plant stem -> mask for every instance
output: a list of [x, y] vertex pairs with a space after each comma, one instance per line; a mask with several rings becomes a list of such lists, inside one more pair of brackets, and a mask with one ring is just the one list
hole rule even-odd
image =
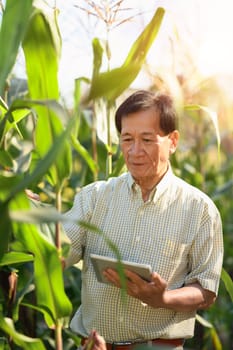
[[62, 334], [62, 326], [60, 322], [58, 321], [57, 325], [56, 323], [55, 332], [55, 338], [56, 346], [56, 350], [61, 350], [63, 349]]
[[[97, 145], [97, 134], [96, 129], [97, 131], [96, 120], [96, 115], [95, 110], [94, 110], [92, 122], [92, 131], [91, 136], [92, 140], [93, 158], [96, 164], [97, 164], [98, 160]], [[97, 179], [98, 173], [96, 171], [93, 173], [94, 181], [98, 180]]]
[[111, 109], [109, 103], [107, 103], [107, 152], [108, 150], [107, 158], [107, 175], [106, 173], [107, 179], [112, 172], [112, 147], [111, 130], [111, 115], [110, 111]]
[[[55, 338], [56, 350], [61, 350], [63, 349], [62, 334], [62, 326], [60, 322], [59, 323], [59, 319], [55, 326]], [[61, 250], [60, 228], [60, 222], [57, 222], [55, 225], [55, 242], [57, 250], [59, 255], [61, 255], [62, 251]], [[56, 208], [60, 213], [61, 209], [61, 189], [59, 189], [56, 193]]]
[[[57, 222], [55, 225], [55, 244], [59, 254], [61, 254], [61, 245], [60, 230], [60, 226], [61, 226], [60, 222]], [[61, 211], [61, 190], [59, 189], [56, 194], [56, 208], [60, 213]]]

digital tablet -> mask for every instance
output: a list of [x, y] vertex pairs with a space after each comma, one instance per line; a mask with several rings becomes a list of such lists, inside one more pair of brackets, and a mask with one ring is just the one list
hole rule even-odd
[[[94, 269], [96, 276], [98, 281], [102, 283], [111, 283], [104, 276], [102, 272], [108, 268], [109, 268], [113, 269], [117, 271], [119, 268], [118, 261], [117, 259], [105, 256], [93, 254], [90, 254], [90, 256]], [[147, 281], [151, 281], [151, 275], [152, 271], [151, 266], [147, 264], [143, 264], [127, 261], [120, 260], [124, 269], [127, 269], [137, 274], [142, 278]]]

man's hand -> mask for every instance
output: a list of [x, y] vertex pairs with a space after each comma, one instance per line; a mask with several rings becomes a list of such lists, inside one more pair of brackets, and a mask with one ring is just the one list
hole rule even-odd
[[[127, 279], [126, 282], [126, 286], [127, 294], [133, 297], [138, 299], [142, 302], [146, 304], [156, 308], [158, 307], [162, 307], [163, 303], [163, 296], [167, 286], [167, 282], [157, 273], [153, 271], [150, 282], [148, 282], [143, 279], [135, 273], [126, 269], [124, 272]], [[114, 269], [108, 269], [104, 272], [104, 276], [112, 283], [119, 288], [121, 287], [121, 283], [119, 275]]]
[[96, 330], [92, 330], [88, 338], [85, 343], [84, 348], [84, 350], [105, 350], [107, 349], [105, 341], [103, 337], [98, 334]]
[[[150, 283], [146, 281], [136, 274], [128, 270], [125, 270], [125, 275], [127, 279], [126, 286], [127, 294], [138, 299], [143, 303], [155, 308], [163, 308], [185, 312], [194, 311], [200, 309], [205, 309], [209, 307], [214, 303], [216, 296], [213, 292], [203, 288], [198, 282], [175, 289], [171, 290], [167, 290], [167, 282], [157, 273], [153, 271]], [[107, 269], [104, 273], [105, 277], [118, 288], [122, 287], [119, 275], [114, 269]]]

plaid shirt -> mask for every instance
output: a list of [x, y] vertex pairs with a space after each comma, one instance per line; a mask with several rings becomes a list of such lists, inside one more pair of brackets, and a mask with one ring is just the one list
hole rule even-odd
[[71, 221], [64, 223], [64, 228], [72, 243], [70, 254], [66, 261], [67, 266], [77, 263], [81, 259], [84, 250], [82, 274], [82, 304], [71, 321], [71, 328], [80, 335], [87, 336], [92, 329], [96, 329], [108, 342], [144, 339], [165, 338], [188, 338], [193, 336], [195, 319], [195, 312], [178, 312], [163, 308], [153, 308], [142, 303], [138, 299], [128, 296], [123, 299], [120, 289], [97, 281], [90, 259], [91, 253], [115, 257], [113, 253], [102, 236], [74, 223], [75, 220], [82, 220], [95, 225], [102, 230], [109, 239], [117, 245], [123, 260], [151, 264], [152, 270], [159, 273], [168, 283], [168, 289], [175, 289], [198, 281], [202, 287], [217, 294], [223, 258], [223, 245], [221, 219], [218, 211], [211, 199], [198, 189], [175, 177], [170, 168], [146, 202], [143, 201], [140, 189], [128, 172], [116, 178], [111, 178], [107, 181], [99, 181], [86, 186], [76, 195], [72, 209], [63, 215]]

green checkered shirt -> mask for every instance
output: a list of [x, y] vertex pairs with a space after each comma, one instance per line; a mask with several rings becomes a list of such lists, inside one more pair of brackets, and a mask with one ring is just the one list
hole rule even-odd
[[97, 281], [90, 259], [90, 253], [114, 257], [114, 253], [109, 247], [102, 235], [97, 234], [77, 225], [74, 221], [79, 220], [86, 221], [100, 228], [119, 249], [123, 260], [151, 264], [152, 270], [159, 273], [168, 283], [168, 289], [175, 289], [197, 281], [205, 288], [217, 294], [223, 256], [223, 246], [221, 221], [219, 213], [215, 205], [204, 193], [188, 184], [174, 175], [170, 168], [146, 203], [143, 201], [140, 188], [134, 181], [130, 174], [126, 173], [117, 178], [111, 178], [107, 181], [99, 181], [85, 187], [76, 195], [72, 209], [64, 215], [69, 222], [64, 223], [64, 228], [72, 243], [72, 248], [69, 256], [66, 261], [67, 267], [81, 260], [84, 249], [82, 276], [82, 304], [71, 321], [71, 328], [80, 335], [87, 336], [92, 329], [96, 329], [108, 342], [143, 339], [166, 338], [188, 338], [193, 336], [195, 317], [195, 312], [177, 312], [169, 309], [159, 308], [153, 308], [142, 303], [138, 299], [128, 296], [123, 300], [120, 289]]

